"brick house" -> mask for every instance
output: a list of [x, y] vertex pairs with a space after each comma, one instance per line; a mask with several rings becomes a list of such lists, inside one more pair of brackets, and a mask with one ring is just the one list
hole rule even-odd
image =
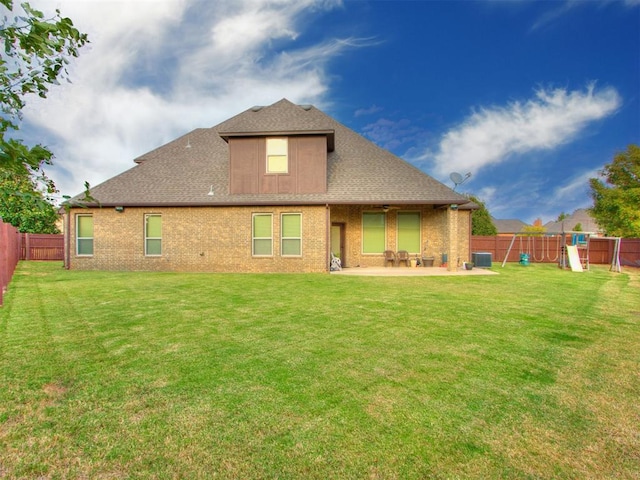
[[[134, 160], [137, 165], [91, 189], [96, 203], [78, 207], [79, 197], [72, 199], [65, 217], [66, 268], [85, 270], [131, 270], [233, 272], [329, 272], [331, 251], [341, 258], [343, 267], [385, 266], [383, 251], [407, 250], [411, 257], [433, 256], [438, 267], [444, 253], [460, 262], [470, 260], [470, 212], [468, 199], [311, 106], [295, 105], [285, 99], [267, 107], [254, 107], [211, 128], [197, 129]], [[458, 262], [449, 262], [449, 268], [456, 268]]]

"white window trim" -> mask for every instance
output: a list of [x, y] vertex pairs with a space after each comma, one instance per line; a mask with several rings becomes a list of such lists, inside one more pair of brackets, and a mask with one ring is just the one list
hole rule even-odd
[[[251, 233], [252, 233], [251, 241], [252, 253], [252, 257], [262, 258], [266, 258], [273, 257], [273, 245], [274, 241], [273, 236], [273, 213], [252, 213]], [[256, 237], [254, 229], [254, 220], [256, 216], [271, 216], [271, 228], [270, 237]], [[256, 254], [255, 251], [255, 240], [260, 239], [262, 240], [267, 239], [271, 240], [271, 250], [268, 255]]]
[[[296, 212], [287, 212], [285, 213], [281, 213], [280, 231], [280, 253], [282, 257], [289, 258], [298, 258], [302, 257], [303, 244], [302, 240], [303, 238], [303, 234], [302, 217], [302, 213]], [[282, 220], [284, 216], [292, 216], [296, 215], [300, 217], [300, 237], [284, 237], [282, 230], [283, 228], [283, 222]], [[284, 254], [283, 249], [283, 240], [300, 240], [300, 253], [295, 255], [290, 255]]]
[[[145, 257], [162, 257], [163, 245], [163, 241], [162, 236], [158, 237], [151, 237], [147, 236], [147, 225], [148, 225], [147, 221], [149, 217], [160, 217], [162, 222], [162, 214], [144, 214], [144, 251]], [[147, 240], [160, 240], [160, 251], [162, 253], [157, 254], [149, 254], [147, 251]]]
[[[95, 252], [95, 234], [91, 237], [79, 237], [79, 217], [88, 217], [93, 218], [93, 214], [77, 214], [76, 217], [76, 256], [83, 257], [91, 257], [94, 255], [93, 253], [89, 254], [83, 254], [79, 253], [79, 240], [85, 240], [92, 239], [92, 252]], [[94, 227], [95, 229], [95, 224]]]
[[[266, 162], [265, 169], [266, 173], [272, 175], [285, 175], [289, 174], [289, 148], [288, 137], [267, 137], [265, 143], [265, 152], [266, 150], [265, 161]], [[284, 140], [286, 144], [286, 170], [282, 171], [271, 171], [269, 161], [269, 140]]]

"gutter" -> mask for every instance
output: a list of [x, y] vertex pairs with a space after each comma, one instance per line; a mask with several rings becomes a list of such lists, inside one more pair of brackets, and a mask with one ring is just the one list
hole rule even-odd
[[425, 201], [407, 200], [400, 201], [388, 200], [381, 200], [369, 199], [357, 201], [334, 201], [318, 200], [312, 201], [301, 199], [296, 200], [252, 201], [214, 202], [207, 202], [203, 201], [195, 202], [182, 202], [178, 203], [168, 202], [118, 202], [86, 203], [79, 205], [70, 206], [70, 208], [113, 208], [117, 207], [144, 208], [158, 208], [163, 207], [167, 208], [182, 207], [235, 207], [242, 206], [247, 207], [256, 206], [307, 206], [338, 205], [373, 206], [385, 204], [396, 206], [401, 205], [432, 205], [436, 208], [448, 208], [452, 204], [456, 204], [462, 206], [471, 202], [441, 201], [443, 200], [423, 202]]

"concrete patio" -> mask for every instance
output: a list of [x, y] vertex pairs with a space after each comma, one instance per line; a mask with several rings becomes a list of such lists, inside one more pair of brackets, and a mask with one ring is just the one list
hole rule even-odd
[[462, 276], [485, 275], [497, 275], [497, 272], [484, 268], [474, 268], [470, 270], [466, 270], [460, 267], [454, 271], [450, 271], [446, 268], [442, 267], [407, 267], [399, 266], [397, 267], [357, 267], [343, 268], [342, 270], [329, 272], [333, 275], [379, 276]]

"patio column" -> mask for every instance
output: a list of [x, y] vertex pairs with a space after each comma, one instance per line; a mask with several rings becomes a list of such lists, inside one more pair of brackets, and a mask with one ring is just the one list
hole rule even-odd
[[447, 210], [447, 258], [447, 267], [448, 271], [457, 271], [458, 264], [457, 266], [459, 254], [458, 247], [459, 243], [458, 238], [458, 205], [452, 203]]

